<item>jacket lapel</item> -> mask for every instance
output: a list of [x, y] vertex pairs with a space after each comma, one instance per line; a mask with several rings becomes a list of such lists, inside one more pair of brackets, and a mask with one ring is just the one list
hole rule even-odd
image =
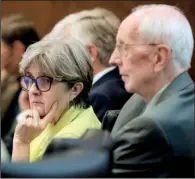
[[126, 102], [126, 103], [121, 110], [119, 115], [116, 121], [112, 131], [111, 133], [116, 133], [118, 129], [119, 129], [125, 125], [127, 123], [138, 116], [142, 113], [146, 105], [146, 104], [139, 95], [135, 94]]
[[177, 93], [182, 90], [188, 87], [188, 86], [193, 84], [194, 83], [191, 78], [187, 72], [185, 72], [176, 77], [174, 81], [169, 85], [159, 98], [157, 102], [156, 100], [156, 104], [157, 104], [165, 100], [174, 94]]
[[[113, 134], [117, 132], [117, 130], [124, 126], [126, 124], [133, 119], [141, 115], [147, 106], [147, 105], [139, 95], [135, 94], [126, 102], [126, 103], [123, 107], [118, 117], [111, 133]], [[187, 72], [185, 72], [176, 77], [175, 79], [162, 93], [154, 103], [151, 105], [150, 106], [147, 110], [152, 106], [156, 105], [166, 99], [173, 94], [178, 92], [179, 91], [184, 89], [190, 85], [194, 83]]]

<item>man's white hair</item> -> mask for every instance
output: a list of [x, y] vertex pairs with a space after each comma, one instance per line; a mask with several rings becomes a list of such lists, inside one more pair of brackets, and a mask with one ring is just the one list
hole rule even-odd
[[59, 37], [63, 37], [63, 34], [68, 33], [68, 30], [70, 30], [70, 35], [76, 38], [82, 42], [85, 46], [93, 44], [94, 45], [95, 45], [98, 50], [98, 54], [101, 64], [105, 66], [109, 66], [109, 60], [112, 53], [115, 47], [116, 41], [116, 36], [120, 22], [119, 18], [109, 10], [101, 8], [97, 8], [90, 10], [86, 10], [71, 14], [58, 22], [47, 37]]
[[150, 5], [146, 5], [138, 6], [132, 10], [133, 14], [141, 15], [142, 18], [138, 26], [138, 30], [141, 35], [148, 44], [153, 43], [157, 44], [159, 43], [163, 43], [167, 45], [172, 49], [173, 55], [173, 60], [177, 68], [181, 69], [189, 69], [191, 65], [191, 61], [193, 52], [194, 44], [193, 36], [191, 27], [187, 19], [182, 11], [178, 8], [174, 6], [166, 5], [159, 5], [154, 4]]

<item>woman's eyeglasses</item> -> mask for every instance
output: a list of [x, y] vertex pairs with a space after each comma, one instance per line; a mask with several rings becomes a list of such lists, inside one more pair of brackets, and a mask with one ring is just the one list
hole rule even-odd
[[37, 89], [41, 91], [42, 92], [46, 92], [50, 90], [52, 82], [55, 80], [55, 81], [64, 82], [68, 82], [64, 80], [55, 79], [51, 77], [44, 76], [40, 76], [36, 78], [36, 79], [29, 76], [25, 76], [25, 75], [20, 77], [20, 83], [23, 90], [27, 91], [31, 90], [30, 89], [34, 82], [35, 84]]

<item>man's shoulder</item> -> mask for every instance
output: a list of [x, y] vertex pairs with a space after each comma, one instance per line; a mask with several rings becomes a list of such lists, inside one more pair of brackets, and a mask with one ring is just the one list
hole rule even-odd
[[105, 92], [110, 93], [113, 91], [117, 92], [118, 93], [122, 93], [120, 92], [128, 93], [125, 90], [124, 85], [121, 79], [113, 78], [108, 79], [108, 78], [104, 80], [102, 76], [102, 79], [92, 86], [91, 92], [94, 93], [92, 92], [101, 91], [99, 92], [103, 91], [105, 94]]
[[[182, 80], [177, 80], [177, 81], [169, 85], [160, 95], [156, 100], [153, 100], [153, 103], [146, 104], [143, 100], [139, 95], [135, 94], [128, 100], [121, 111], [121, 113], [125, 113], [129, 114], [136, 113], [137, 109], [139, 112], [134, 117], [141, 115], [143, 116], [148, 115], [152, 117], [158, 116], [157, 117], [174, 115], [175, 116], [179, 115], [179, 113], [184, 113], [184, 114], [190, 110], [192, 114], [193, 113], [195, 94], [194, 87], [194, 83], [190, 81], [188, 83], [187, 80], [183, 83], [185, 84], [178, 83]], [[187, 110], [182, 110], [185, 109]]]
[[178, 122], [184, 120], [192, 120], [192, 118], [194, 115], [194, 89], [194, 84], [192, 83], [187, 86], [176, 92], [163, 97], [156, 102], [156, 104], [152, 105], [147, 108], [143, 114], [144, 115], [148, 116], [151, 118], [157, 118], [159, 122], [160, 121], [164, 121], [166, 123]]
[[[171, 118], [171, 119], [166, 122], [168, 123], [173, 120], [174, 120], [174, 117], [181, 118], [181, 117], [185, 118], [185, 116], [194, 115], [194, 101], [195, 97], [194, 88], [194, 84], [190, 84], [190, 85], [176, 93], [173, 93], [165, 98], [161, 99], [154, 104], [149, 106], [148, 104], [148, 107], [144, 101], [143, 101], [139, 95], [135, 94], [128, 100], [121, 111], [121, 113], [127, 113], [125, 116], [128, 118], [131, 114], [137, 113], [134, 117], [145, 117], [150, 119], [163, 120]], [[190, 113], [187, 115], [185, 114]]]
[[[140, 107], [142, 103], [141, 98], [137, 95], [135, 95], [127, 102], [125, 112], [123, 111], [126, 114], [119, 114], [118, 125], [116, 121], [116, 125], [114, 130], [111, 134], [115, 137], [124, 138], [122, 137], [128, 136], [129, 131], [130, 131], [138, 136], [145, 137], [150, 136], [155, 133], [160, 135], [169, 143], [173, 146], [175, 152], [179, 153], [184, 150], [190, 150], [190, 146], [183, 149], [180, 145], [182, 142], [188, 146], [188, 143], [191, 142], [191, 144], [193, 139], [194, 125], [194, 92], [193, 87], [194, 86], [190, 85], [185, 88], [163, 100], [154, 105], [152, 105], [146, 109], [144, 107]], [[180, 136], [180, 140], [176, 140], [178, 136]], [[136, 106], [134, 107], [132, 104], [133, 101]], [[129, 105], [129, 110], [127, 109]], [[136, 108], [133, 110], [132, 108]]]
[[115, 68], [113, 69], [102, 75], [100, 75], [102, 76], [98, 78], [98, 81], [97, 79], [93, 85], [93, 88], [96, 88], [100, 86], [102, 87], [103, 86], [107, 86], [107, 83], [114, 83], [119, 80], [121, 80], [119, 72], [117, 68]]

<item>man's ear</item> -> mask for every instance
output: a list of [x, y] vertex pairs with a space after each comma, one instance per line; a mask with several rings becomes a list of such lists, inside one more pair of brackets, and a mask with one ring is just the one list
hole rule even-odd
[[83, 83], [79, 82], [75, 84], [74, 85], [71, 90], [70, 99], [72, 101], [74, 99], [80, 94], [84, 87]]
[[93, 63], [98, 57], [98, 50], [96, 46], [92, 44], [88, 45], [87, 44], [87, 48], [92, 60]]
[[156, 72], [156, 73], [164, 69], [165, 67], [170, 61], [172, 53], [172, 50], [168, 47], [167, 46], [162, 44], [163, 45], [158, 45], [157, 47], [157, 51], [155, 55], [154, 62], [153, 60], [154, 64], [154, 72]]

